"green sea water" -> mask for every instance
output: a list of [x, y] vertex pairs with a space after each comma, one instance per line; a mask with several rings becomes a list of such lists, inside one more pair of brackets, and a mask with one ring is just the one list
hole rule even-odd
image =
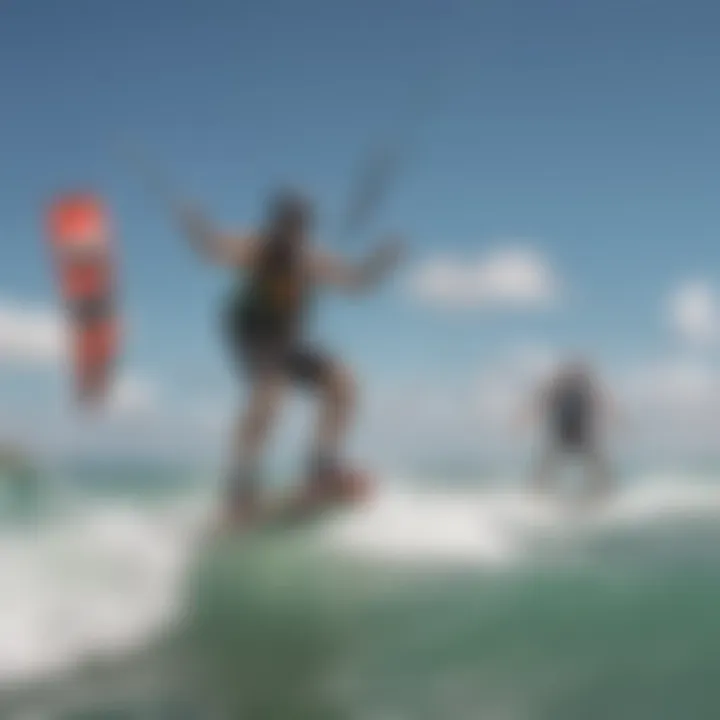
[[485, 491], [439, 491], [418, 501], [411, 487], [395, 493], [382, 512], [368, 509], [302, 527], [274, 529], [194, 547], [178, 586], [178, 613], [160, 634], [148, 632], [147, 643], [99, 661], [86, 660], [49, 678], [19, 683], [0, 695], [2, 718], [44, 717], [61, 720], [93, 718], [147, 718], [431, 720], [487, 718], [491, 720], [675, 720], [720, 718], [720, 563], [720, 495], [713, 484], [650, 479], [639, 491], [630, 490], [603, 522], [553, 515], [538, 523], [535, 509], [519, 496], [492, 495]]

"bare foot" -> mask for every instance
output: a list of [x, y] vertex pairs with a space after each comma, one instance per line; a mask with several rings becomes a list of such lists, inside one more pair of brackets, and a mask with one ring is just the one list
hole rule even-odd
[[249, 499], [231, 504], [222, 509], [221, 515], [215, 528], [214, 535], [224, 535], [236, 533], [246, 528], [259, 518], [260, 514], [260, 508], [257, 502], [253, 499]]
[[320, 505], [351, 504], [367, 499], [371, 492], [372, 484], [368, 475], [360, 471], [349, 469], [339, 469], [310, 479], [306, 485], [309, 501]]

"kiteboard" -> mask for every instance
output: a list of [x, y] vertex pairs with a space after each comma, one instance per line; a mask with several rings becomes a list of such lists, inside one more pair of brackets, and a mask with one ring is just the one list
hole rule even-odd
[[255, 510], [247, 517], [222, 523], [214, 535], [245, 533], [251, 531], [298, 528], [309, 525], [335, 514], [365, 505], [371, 502], [376, 493], [376, 484], [371, 474], [354, 471], [348, 474], [345, 487], [339, 493], [326, 497], [314, 497], [304, 489], [292, 490], [265, 497]]
[[65, 308], [70, 342], [70, 352], [77, 398], [84, 404], [100, 402], [104, 399], [111, 383], [119, 349], [119, 326], [115, 293], [115, 267], [108, 214], [103, 202], [92, 194], [78, 193], [58, 197], [47, 210], [47, 230], [60, 297]]

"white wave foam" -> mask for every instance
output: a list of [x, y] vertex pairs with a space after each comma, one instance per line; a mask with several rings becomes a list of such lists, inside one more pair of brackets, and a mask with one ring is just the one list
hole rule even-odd
[[397, 488], [382, 492], [372, 504], [334, 522], [329, 529], [332, 540], [347, 550], [369, 554], [380, 560], [414, 562], [442, 561], [480, 563], [496, 566], [511, 563], [522, 551], [521, 542], [522, 530], [552, 527], [558, 514], [551, 506], [541, 504], [517, 492], [414, 490]]
[[[64, 672], [88, 658], [125, 651], [141, 646], [177, 617], [182, 599], [180, 585], [193, 552], [198, 546], [208, 508], [203, 502], [192, 499], [171, 508], [153, 509], [141, 505], [87, 506], [70, 520], [40, 527], [34, 532], [5, 531], [0, 541], [0, 686]], [[371, 504], [335, 518], [320, 529], [322, 539], [330, 547], [382, 562], [470, 564], [502, 569], [533, 558], [545, 539], [571, 540], [584, 530], [612, 532], [619, 528], [689, 517], [720, 516], [720, 484], [654, 477], [623, 490], [604, 509], [591, 515], [576, 515], [569, 506], [539, 501], [524, 491], [504, 488], [489, 490], [418, 489], [410, 483], [387, 484]]]
[[614, 500], [599, 512], [597, 517], [598, 525], [608, 527], [631, 524], [652, 523], [675, 519], [699, 518], [720, 514], [720, 483], [712, 480], [685, 479], [672, 476], [654, 476], [637, 482], [617, 495]]
[[189, 513], [186, 506], [171, 510], [153, 510], [127, 505], [85, 509], [72, 519], [24, 533], [6, 532], [0, 543], [0, 684], [16, 683], [60, 673], [89, 658], [110, 655], [140, 646], [175, 617], [180, 597], [179, 586], [196, 538], [195, 511]]
[[383, 489], [372, 503], [332, 522], [327, 528], [326, 538], [344, 551], [358, 553], [380, 561], [429, 563], [438, 561], [503, 567], [533, 556], [535, 550], [545, 540], [571, 540], [586, 532], [613, 532], [624, 527], [711, 515], [720, 515], [720, 483], [655, 477], [623, 489], [606, 504], [594, 510], [580, 510], [577, 505], [540, 499], [526, 492], [511, 489], [451, 490], [420, 490], [398, 483]]

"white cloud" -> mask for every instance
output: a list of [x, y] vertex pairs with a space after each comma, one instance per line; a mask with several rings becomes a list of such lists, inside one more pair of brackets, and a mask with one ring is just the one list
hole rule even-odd
[[[28, 446], [63, 451], [70, 449], [80, 452], [166, 450], [170, 452], [193, 452], [204, 446], [214, 447], [224, 428], [222, 413], [211, 410], [210, 403], [188, 403], [169, 393], [152, 379], [139, 372], [122, 372], [111, 380], [108, 396], [95, 413], [76, 412], [71, 368], [67, 367], [69, 358], [69, 346], [65, 319], [62, 313], [50, 306], [0, 298], [0, 367], [34, 368], [43, 372], [21, 380], [12, 398], [5, 398], [0, 421], [3, 436], [22, 436]], [[14, 382], [16, 376], [1, 374], [2, 381]]]
[[23, 363], [50, 365], [58, 362], [64, 357], [66, 349], [66, 340], [64, 326], [60, 315], [52, 309], [4, 301], [0, 301], [0, 362]]
[[[50, 308], [14, 301], [0, 301], [0, 363], [19, 364], [54, 369], [68, 357], [68, 341], [65, 323], [60, 312]], [[112, 384], [106, 406], [111, 415], [135, 415], [152, 411], [158, 404], [159, 397], [158, 390], [150, 380], [136, 375], [120, 375]]]
[[137, 376], [129, 375], [120, 376], [113, 384], [108, 400], [108, 410], [115, 415], [142, 415], [151, 413], [158, 408], [159, 400], [159, 393], [157, 388], [150, 380]]
[[623, 390], [628, 402], [638, 411], [652, 417], [653, 421], [678, 421], [682, 424], [692, 417], [705, 417], [717, 409], [720, 418], [720, 373], [716, 367], [708, 361], [695, 358], [671, 358], [629, 370], [624, 377]]
[[667, 307], [668, 320], [673, 330], [685, 341], [698, 345], [706, 345], [712, 343], [718, 336], [720, 313], [716, 296], [713, 289], [708, 283], [701, 281], [691, 281], [683, 284], [672, 293], [669, 299]]
[[454, 308], [472, 308], [505, 307], [527, 308], [548, 307], [556, 301], [559, 294], [559, 284], [549, 263], [539, 254], [530, 249], [501, 249], [474, 260], [439, 258], [427, 261], [414, 272], [411, 281], [411, 290], [420, 299], [431, 304]]

